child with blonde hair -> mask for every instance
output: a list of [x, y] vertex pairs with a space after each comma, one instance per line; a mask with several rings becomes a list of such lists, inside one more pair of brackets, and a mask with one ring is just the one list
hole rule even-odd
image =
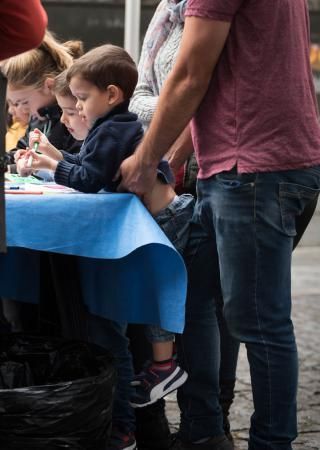
[[51, 32], [46, 31], [44, 38], [39, 47], [14, 57], [10, 58], [2, 63], [1, 69], [8, 81], [7, 93], [13, 103], [22, 102], [28, 104], [30, 110], [31, 118], [26, 134], [18, 143], [16, 147], [22, 149], [26, 148], [29, 140], [29, 133], [36, 127], [45, 134], [54, 146], [58, 148], [64, 148], [71, 152], [78, 152], [80, 147], [74, 140], [66, 128], [60, 121], [61, 112], [52, 89], [55, 77], [72, 65], [73, 59], [79, 57], [83, 52], [82, 42], [78, 41], [69, 41], [65, 43], [60, 43]]
[[[16, 149], [25, 149], [28, 145], [30, 133], [35, 127], [44, 132], [53, 145], [59, 148], [63, 148], [72, 153], [78, 152], [82, 144], [72, 136], [64, 124], [60, 122], [61, 110], [52, 91], [55, 77], [72, 65], [73, 59], [80, 56], [83, 52], [81, 41], [70, 41], [63, 44], [58, 41], [51, 32], [46, 31], [43, 41], [37, 48], [6, 60], [1, 63], [1, 70], [8, 80], [7, 97], [14, 104], [22, 104], [29, 109], [31, 117], [25, 136], [19, 140], [13, 151], [8, 153], [12, 164], [8, 167], [11, 172], [16, 172], [16, 165], [14, 161], [14, 153], [18, 160], [26, 151]], [[23, 331], [28, 328], [28, 323], [24, 323], [25, 313], [21, 314], [22, 308], [20, 302], [6, 299], [2, 299], [4, 313], [13, 331]], [[33, 170], [29, 168], [23, 168], [21, 175], [29, 175]], [[48, 177], [48, 173], [37, 172], [37, 176]]]

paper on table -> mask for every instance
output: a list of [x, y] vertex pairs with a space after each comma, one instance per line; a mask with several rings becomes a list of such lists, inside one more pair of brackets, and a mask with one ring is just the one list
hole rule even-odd
[[79, 192], [75, 190], [69, 187], [68, 187], [54, 183], [43, 183], [35, 185], [27, 183], [22, 187], [27, 191], [37, 191], [41, 190], [43, 194], [64, 194], [77, 193]]
[[42, 181], [35, 177], [31, 175], [26, 177], [21, 177], [20, 175], [16, 174], [5, 173], [5, 181], [12, 182], [18, 184], [32, 183], [33, 184], [40, 184], [43, 182]]
[[77, 193], [79, 192], [71, 188], [54, 183], [39, 183], [35, 184], [31, 183], [21, 183], [11, 182], [5, 181], [5, 193], [8, 194], [61, 194]]

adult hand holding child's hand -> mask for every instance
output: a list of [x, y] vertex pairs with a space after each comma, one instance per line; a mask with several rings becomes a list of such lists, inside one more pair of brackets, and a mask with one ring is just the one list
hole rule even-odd
[[149, 164], [142, 158], [138, 152], [137, 152], [132, 155], [123, 161], [118, 172], [118, 178], [122, 178], [117, 190], [120, 192], [132, 192], [139, 196], [143, 203], [148, 207], [147, 195], [151, 193], [156, 181], [157, 171], [157, 165]]

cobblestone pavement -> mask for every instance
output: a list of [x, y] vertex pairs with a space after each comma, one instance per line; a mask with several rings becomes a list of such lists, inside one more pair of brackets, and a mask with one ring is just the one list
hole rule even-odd
[[[299, 436], [292, 447], [296, 450], [320, 450], [320, 247], [298, 247], [294, 254], [293, 259], [292, 292], [293, 296], [293, 319], [295, 327], [299, 354], [300, 375], [298, 397], [298, 408]], [[252, 410], [252, 402], [249, 372], [244, 346], [241, 346], [237, 375], [236, 395], [231, 414], [231, 422], [237, 450], [247, 450], [247, 442], [249, 421]], [[174, 394], [167, 397], [167, 413], [172, 429], [177, 430], [179, 421], [179, 414]]]

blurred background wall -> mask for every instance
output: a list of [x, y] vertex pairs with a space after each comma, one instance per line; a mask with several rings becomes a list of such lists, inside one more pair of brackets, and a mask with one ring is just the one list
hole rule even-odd
[[[72, 39], [80, 39], [84, 42], [86, 50], [104, 43], [111, 43], [122, 46], [124, 41], [124, 22], [125, 0], [43, 0], [42, 2], [49, 16], [49, 28], [53, 31], [61, 38], [65, 40]], [[309, 0], [311, 31], [311, 60], [314, 72], [314, 77], [319, 105], [320, 103], [320, 0]], [[141, 0], [141, 13], [140, 44], [141, 44], [147, 27], [154, 12], [160, 0]]]
[[[41, 0], [48, 14], [49, 20], [49, 28], [53, 31], [61, 38], [65, 40], [72, 39], [80, 39], [84, 42], [86, 50], [104, 43], [111, 43], [117, 45], [123, 46], [124, 38], [124, 22], [125, 0]], [[141, 0], [141, 17], [140, 38], [141, 44], [147, 27], [159, 1], [157, 0]]]

